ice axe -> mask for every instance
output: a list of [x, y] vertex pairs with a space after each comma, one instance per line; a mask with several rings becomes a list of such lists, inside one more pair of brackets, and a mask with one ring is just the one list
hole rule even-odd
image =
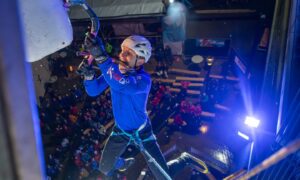
[[[98, 33], [100, 28], [100, 23], [99, 19], [96, 14], [92, 9], [87, 3], [85, 0], [65, 0], [64, 5], [66, 8], [70, 8], [72, 6], [81, 6], [89, 16], [89, 17], [91, 21], [92, 25], [90, 33], [94, 35], [95, 37]], [[87, 59], [89, 66], [92, 62], [93, 58], [88, 52], [82, 51], [84, 52], [78, 51], [80, 52], [76, 52], [76, 55], [83, 56], [87, 56]], [[81, 62], [78, 68], [79, 69], [82, 64]]]

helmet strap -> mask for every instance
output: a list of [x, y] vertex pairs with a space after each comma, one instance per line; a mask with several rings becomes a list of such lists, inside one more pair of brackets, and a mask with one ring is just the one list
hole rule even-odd
[[122, 64], [126, 66], [127, 68], [128, 66], [128, 71], [123, 75], [133, 75], [137, 73], [135, 72], [141, 68], [141, 66], [137, 66], [138, 57], [139, 58], [144, 58], [140, 56], [137, 56], [135, 60], [135, 63], [133, 68], [130, 68], [128, 63], [126, 62], [125, 62], [118, 60], [117, 61], [118, 64]]
[[134, 67], [134, 69], [137, 69], [136, 63], [137, 65], [138, 56], [136, 56]]

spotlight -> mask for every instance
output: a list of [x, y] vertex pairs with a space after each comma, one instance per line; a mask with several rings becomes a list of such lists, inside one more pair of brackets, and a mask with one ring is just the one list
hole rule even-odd
[[255, 118], [256, 117], [253, 117], [247, 116], [245, 119], [244, 123], [250, 127], [257, 128], [259, 126], [260, 122], [260, 120]]
[[144, 176], [146, 175], [146, 172], [145, 171], [141, 171], [141, 175]]
[[245, 140], [249, 140], [249, 136], [248, 136], [245, 134], [239, 131], [238, 130], [238, 135], [245, 139]]
[[72, 72], [73, 72], [74, 68], [71, 66], [69, 66], [69, 71]]
[[214, 58], [212, 56], [208, 56], [207, 59], [207, 64], [208, 66], [212, 66], [213, 64]]
[[206, 134], [208, 130], [208, 126], [206, 125], [202, 125], [199, 129], [202, 134]]
[[169, 0], [170, 5], [172, 3], [174, 3], [174, 0]]

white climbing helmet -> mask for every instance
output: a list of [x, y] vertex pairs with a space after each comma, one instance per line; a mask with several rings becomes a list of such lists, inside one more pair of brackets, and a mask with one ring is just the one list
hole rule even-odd
[[121, 46], [127, 47], [133, 50], [137, 55], [145, 58], [145, 62], [146, 64], [149, 60], [151, 55], [151, 52], [152, 48], [150, 43], [149, 40], [142, 36], [137, 35], [133, 35], [128, 37], [122, 42]]

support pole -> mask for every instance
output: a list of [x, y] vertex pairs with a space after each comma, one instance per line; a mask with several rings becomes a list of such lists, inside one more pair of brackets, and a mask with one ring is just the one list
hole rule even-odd
[[22, 24], [21, 14], [18, 6], [20, 1], [16, 0], [11, 0], [7, 1], [0, 1], [0, 22], [1, 26], [0, 33], [0, 150], [0, 179], [11, 180], [40, 180], [46, 179], [45, 175], [44, 160], [41, 137], [39, 120], [37, 114], [37, 105], [35, 101], [35, 94], [33, 86], [31, 67], [29, 63], [25, 62], [26, 56], [23, 38], [24, 30]]

